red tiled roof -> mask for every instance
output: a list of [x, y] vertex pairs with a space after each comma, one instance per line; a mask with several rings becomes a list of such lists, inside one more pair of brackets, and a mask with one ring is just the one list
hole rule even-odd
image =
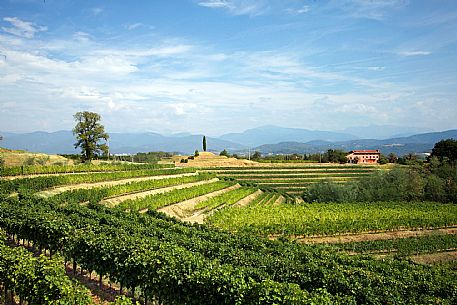
[[358, 153], [369, 154], [373, 154], [380, 153], [380, 151], [378, 150], [352, 150], [354, 151], [350, 151], [350, 153]]

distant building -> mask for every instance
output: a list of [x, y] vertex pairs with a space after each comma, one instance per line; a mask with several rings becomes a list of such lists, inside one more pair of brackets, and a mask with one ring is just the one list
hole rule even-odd
[[371, 164], [376, 163], [379, 161], [380, 157], [380, 151], [378, 150], [354, 150], [349, 152], [349, 154], [345, 157], [348, 159], [348, 163], [357, 164]]

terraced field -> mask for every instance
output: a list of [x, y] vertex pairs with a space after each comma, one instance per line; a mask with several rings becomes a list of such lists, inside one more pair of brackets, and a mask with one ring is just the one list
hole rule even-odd
[[308, 186], [313, 183], [327, 180], [339, 183], [343, 183], [369, 175], [376, 171], [381, 170], [381, 166], [359, 165], [320, 165], [312, 164], [306, 165], [300, 164], [280, 165], [272, 164], [268, 166], [243, 167], [207, 168], [200, 169], [200, 171], [215, 173], [222, 178], [234, 179], [239, 182], [244, 183], [252, 183], [261, 187], [275, 189], [288, 194], [300, 194]]
[[[380, 170], [375, 166], [319, 166], [314, 164], [289, 167], [283, 165], [237, 168], [163, 168], [151, 166], [80, 168], [71, 174], [71, 168], [33, 168], [34, 176], [16, 174], [16, 179], [0, 178], [0, 228], [9, 234], [7, 245], [22, 240], [23, 245], [31, 243], [35, 251], [47, 247], [49, 253], [59, 253], [73, 261], [73, 269], [96, 271], [102, 288], [113, 282], [120, 291], [130, 290], [142, 304], [160, 295], [163, 304], [221, 304], [277, 304], [279, 299], [292, 304], [306, 304], [313, 300], [317, 304], [366, 304], [368, 298], [373, 305], [387, 303], [392, 295], [406, 304], [428, 304], [430, 300], [440, 304], [453, 304], [457, 292], [451, 286], [456, 277], [453, 270], [457, 256], [457, 209], [455, 205], [430, 202], [389, 202], [322, 204], [297, 202], [292, 193], [322, 179], [345, 182]], [[420, 282], [411, 279], [413, 273], [436, 285], [423, 290]], [[448, 263], [431, 267], [417, 266], [406, 260], [390, 260], [389, 257], [408, 258], [421, 264]], [[23, 296], [31, 293], [26, 287], [14, 289]], [[80, 299], [85, 292], [79, 287], [71, 288]], [[376, 282], [367, 282], [366, 272], [377, 278]], [[411, 287], [399, 294], [398, 283]], [[13, 260], [19, 254], [3, 251]], [[93, 304], [87, 298], [79, 304]], [[354, 277], [355, 272], [363, 273], [360, 277]], [[292, 238], [297, 242], [286, 242]], [[15, 285], [12, 278], [9, 285]]]

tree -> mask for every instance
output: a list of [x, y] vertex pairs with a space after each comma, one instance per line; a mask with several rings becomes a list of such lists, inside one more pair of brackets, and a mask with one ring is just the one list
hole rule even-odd
[[199, 151], [197, 150], [195, 150], [194, 155], [196, 157], [200, 156], [199, 155]]
[[378, 162], [378, 163], [382, 165], [385, 164], [389, 163], [389, 160], [385, 155], [381, 154], [379, 159]]
[[203, 151], [206, 152], [207, 145], [206, 140], [206, 136], [203, 136]]
[[397, 155], [394, 153], [390, 153], [388, 156], [388, 162], [391, 163], [396, 163], [398, 159]]
[[347, 158], [346, 157], [347, 153], [341, 150], [337, 150], [329, 149], [328, 150], [322, 157], [323, 157], [323, 161], [324, 163], [328, 162], [335, 163], [345, 163], [347, 162]]
[[76, 136], [77, 142], [74, 144], [75, 148], [80, 147], [81, 151], [82, 158], [84, 162], [88, 161], [90, 162], [94, 157], [99, 156], [100, 153], [104, 154], [108, 154], [108, 147], [106, 143], [98, 143], [102, 140], [108, 141], [109, 135], [104, 131], [104, 126], [99, 123], [101, 119], [100, 115], [92, 112], [85, 111], [83, 112], [77, 112], [74, 116], [74, 118], [77, 123], [72, 133]]
[[457, 140], [451, 139], [445, 139], [447, 140], [442, 140], [438, 142], [435, 144], [431, 154], [432, 157], [435, 156], [441, 161], [446, 161], [453, 162], [457, 161]]
[[252, 158], [253, 160], [257, 160], [261, 158], [261, 153], [257, 151], [255, 151], [255, 152], [252, 156]]
[[223, 151], [221, 151], [219, 155], [222, 156], [230, 157], [229, 156], [229, 154], [225, 148]]

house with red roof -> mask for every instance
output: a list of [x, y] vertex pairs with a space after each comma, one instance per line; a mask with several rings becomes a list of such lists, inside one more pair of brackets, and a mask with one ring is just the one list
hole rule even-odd
[[348, 160], [348, 163], [357, 164], [374, 164], [378, 162], [380, 158], [380, 154], [381, 154], [379, 150], [351, 150], [347, 156], [346, 156]]

